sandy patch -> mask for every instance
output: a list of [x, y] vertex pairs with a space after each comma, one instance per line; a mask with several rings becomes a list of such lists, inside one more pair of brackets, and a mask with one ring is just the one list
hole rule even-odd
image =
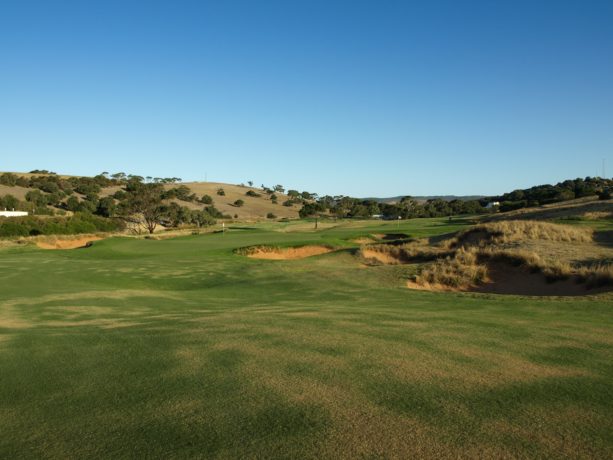
[[57, 238], [50, 238], [36, 242], [36, 244], [39, 248], [51, 250], [52, 249], [73, 249], [82, 248], [90, 246], [93, 241], [101, 240], [102, 238], [98, 236], [78, 236], [80, 237], [63, 239]]
[[391, 254], [387, 252], [382, 252], [366, 248], [362, 248], [361, 253], [362, 257], [366, 259], [373, 259], [380, 263], [387, 265], [397, 265], [404, 263], [400, 259]]
[[369, 244], [376, 243], [377, 241], [371, 238], [367, 237], [360, 237], [352, 240], [350, 241], [354, 243], [363, 245], [364, 244]]
[[334, 249], [330, 247], [321, 245], [312, 245], [310, 246], [306, 246], [289, 248], [258, 247], [253, 249], [246, 255], [251, 258], [273, 260], [283, 260], [300, 259], [332, 252]]

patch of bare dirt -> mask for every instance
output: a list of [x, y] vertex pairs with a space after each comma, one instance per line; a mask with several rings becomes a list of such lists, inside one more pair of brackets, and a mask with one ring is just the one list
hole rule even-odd
[[274, 260], [285, 260], [300, 259], [313, 256], [320, 255], [332, 252], [334, 249], [330, 247], [322, 245], [309, 245], [311, 246], [306, 246], [290, 248], [283, 248], [263, 247], [255, 248], [246, 255], [251, 258]]
[[36, 244], [39, 248], [51, 250], [56, 249], [64, 250], [67, 249], [75, 249], [88, 247], [95, 241], [104, 239], [98, 236], [81, 236], [74, 238], [63, 238], [61, 239], [57, 238], [53, 239], [49, 238], [44, 240], [37, 241]]

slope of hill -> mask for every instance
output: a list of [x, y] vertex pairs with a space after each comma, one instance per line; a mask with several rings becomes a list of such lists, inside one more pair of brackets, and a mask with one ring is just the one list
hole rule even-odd
[[[225, 215], [229, 215], [233, 218], [244, 220], [256, 220], [267, 219], [270, 214], [278, 218], [298, 218], [299, 204], [288, 206], [283, 205], [289, 198], [286, 194], [276, 193], [278, 203], [273, 203], [269, 196], [260, 189], [240, 185], [212, 182], [187, 182], [185, 183], [170, 183], [163, 185], [166, 190], [178, 187], [185, 186], [189, 188], [191, 194], [195, 194], [199, 200], [203, 195], [209, 195], [213, 201], [213, 205]], [[15, 185], [0, 185], [0, 197], [11, 195], [21, 201], [26, 201], [26, 194], [30, 191], [36, 190], [40, 192], [39, 188]], [[64, 175], [37, 173], [11, 173], [18, 177], [29, 179], [36, 177], [50, 176], [61, 179], [67, 179], [77, 177]], [[112, 196], [117, 192], [124, 189], [125, 185], [113, 185], [100, 188], [98, 195], [101, 198]], [[195, 201], [183, 201], [176, 199], [171, 199], [179, 205], [200, 210], [204, 208], [205, 204]], [[84, 200], [84, 195], [75, 192], [73, 195], [80, 201]], [[243, 205], [239, 207], [233, 204], [238, 200], [243, 200]], [[217, 195], [220, 189], [224, 190], [225, 195]], [[260, 196], [247, 196], [250, 191]], [[49, 210], [55, 210], [53, 206], [48, 206]]]
[[[279, 218], [298, 218], [299, 204], [290, 207], [282, 205], [289, 197], [277, 192], [278, 204], [273, 203], [269, 196], [264, 193], [261, 189], [245, 186], [224, 183], [210, 182], [187, 182], [175, 184], [165, 184], [165, 190], [184, 185], [200, 198], [205, 195], [209, 195], [213, 200], [213, 205], [224, 214], [243, 220], [254, 220], [265, 219], [270, 212]], [[192, 209], [202, 209], [204, 204], [174, 199], [173, 201], [182, 206], [186, 206]], [[121, 186], [104, 187], [101, 191], [100, 196], [110, 196], [124, 187]], [[243, 206], [237, 207], [233, 203], [240, 199], [244, 202]], [[262, 196], [257, 197], [247, 196], [249, 190]], [[225, 195], [217, 195], [218, 189], [223, 189]]]
[[585, 197], [577, 199], [535, 207], [520, 209], [497, 214], [491, 217], [490, 220], [548, 220], [592, 218], [609, 219], [613, 219], [613, 200], [600, 200], [596, 197]]

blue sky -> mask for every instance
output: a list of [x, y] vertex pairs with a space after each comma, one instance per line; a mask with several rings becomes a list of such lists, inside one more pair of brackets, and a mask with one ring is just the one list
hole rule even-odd
[[613, 2], [609, 1], [317, 1], [51, 1], [0, 1], [0, 170], [24, 171], [37, 168], [75, 174], [94, 174], [105, 171], [201, 180], [274, 184], [322, 193], [367, 196], [443, 194], [494, 194], [526, 186], [600, 174], [603, 157], [613, 170]]

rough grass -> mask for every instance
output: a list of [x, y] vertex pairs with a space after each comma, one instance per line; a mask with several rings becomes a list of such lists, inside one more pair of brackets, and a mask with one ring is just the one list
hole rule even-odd
[[[316, 233], [283, 233], [258, 229], [156, 241], [130, 238], [103, 240], [84, 251], [45, 251], [30, 247], [3, 249], [0, 277], [0, 458], [23, 458], [475, 458], [610, 458], [613, 454], [613, 338], [613, 306], [610, 296], [554, 300], [454, 293], [413, 292], [404, 288], [402, 266], [361, 267], [347, 251], [280, 264], [236, 256], [233, 249], [261, 244], [282, 247], [316, 244], [332, 244], [366, 232], [386, 232], [385, 223], [379, 228], [335, 228]], [[424, 237], [456, 230], [442, 220], [409, 222], [399, 230]]]
[[533, 221], [501, 221], [477, 225], [460, 233], [456, 238], [448, 240], [447, 245], [451, 247], [478, 245], [497, 245], [530, 240], [539, 240], [561, 242], [591, 242], [593, 238], [593, 230], [589, 228], [576, 227], [545, 222]]
[[[368, 247], [361, 252], [363, 257], [373, 256], [375, 250], [386, 255], [391, 263], [408, 263], [436, 259], [431, 263], [424, 266], [409, 287], [446, 288], [470, 290], [490, 281], [488, 274], [488, 266], [492, 263], [505, 263], [515, 266], [521, 266], [534, 273], [543, 273], [547, 282], [573, 279], [576, 283], [585, 283], [588, 288], [593, 288], [613, 285], [613, 264], [600, 262], [596, 264], [583, 261], [571, 263], [571, 260], [552, 256], [541, 251], [551, 243], [556, 245], [556, 255], [561, 254], [560, 247], [566, 247], [572, 255], [588, 247], [595, 253], [613, 255], [609, 249], [594, 251], [590, 246], [598, 246], [594, 242], [594, 230], [587, 228], [533, 221], [505, 221], [478, 225], [460, 232], [455, 237], [444, 239], [439, 245], [431, 245], [421, 241], [397, 247], [388, 248], [384, 246]], [[385, 262], [385, 258], [379, 258], [379, 262]]]

